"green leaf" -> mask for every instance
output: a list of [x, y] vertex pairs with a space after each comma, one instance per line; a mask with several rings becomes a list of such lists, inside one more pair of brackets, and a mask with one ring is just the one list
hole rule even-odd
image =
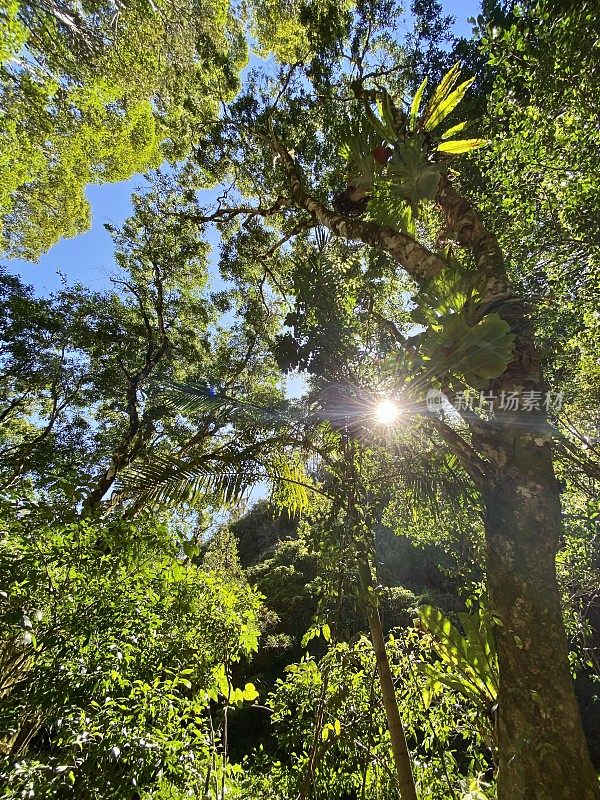
[[259, 694], [255, 687], [253, 683], [250, 682], [245, 684], [243, 692], [243, 699], [246, 701], [252, 701], [256, 700], [259, 696]]
[[[346, 145], [341, 148], [345, 152], [348, 163], [348, 179], [354, 187], [370, 190], [377, 174], [381, 170], [373, 156], [373, 148], [380, 142], [380, 138], [389, 139], [383, 127], [379, 130], [382, 123], [376, 119], [375, 115], [367, 107], [366, 112], [372, 127], [369, 127], [355, 123], [347, 124], [344, 137]], [[373, 127], [377, 128], [377, 136], [373, 131]]]
[[416, 129], [416, 123], [421, 102], [423, 94], [427, 84], [428, 78], [425, 77], [414, 96], [410, 110], [410, 130], [413, 131]]
[[231, 690], [231, 686], [224, 665], [222, 664], [216, 668], [213, 678], [215, 682], [218, 692], [225, 697], [228, 697]]
[[422, 199], [435, 199], [441, 176], [439, 167], [427, 160], [423, 150], [418, 142], [405, 142], [396, 148], [388, 167], [387, 179], [391, 184], [390, 191], [400, 194], [415, 203]]
[[480, 148], [487, 145], [489, 142], [484, 139], [470, 139], [466, 140], [457, 140], [440, 143], [436, 149], [440, 152], [457, 155], [469, 152], [469, 151]]
[[387, 130], [389, 131], [392, 137], [392, 141], [396, 139], [394, 114], [390, 97], [386, 90], [384, 91], [380, 106], [381, 115]]
[[244, 700], [244, 694], [243, 690], [239, 688], [234, 688], [230, 693], [228, 700], [233, 705], [238, 705], [238, 706], [242, 704]]
[[156, 396], [163, 402], [183, 412], [192, 413], [219, 412], [229, 405], [228, 399], [224, 397], [213, 387], [206, 384], [200, 384], [169, 382], [164, 382], [157, 389]]
[[340, 145], [338, 149], [338, 153], [340, 157], [346, 160], [349, 160], [351, 156], [351, 149], [349, 144], [347, 141], [343, 141]]
[[430, 664], [423, 664], [421, 670], [433, 680], [437, 680], [479, 703], [486, 709], [497, 700], [498, 685], [497, 676], [498, 671], [491, 615], [481, 608], [477, 614], [462, 613], [458, 615], [465, 632], [464, 637], [439, 610], [429, 606], [424, 606], [419, 609], [419, 615], [422, 627], [429, 631], [434, 638], [434, 648], [445, 668]]
[[321, 630], [318, 626], [311, 626], [302, 638], [301, 643], [301, 647], [305, 648], [311, 640], [320, 636]]
[[421, 121], [421, 127], [423, 127], [427, 121], [435, 111], [444, 101], [448, 96], [460, 76], [460, 64], [457, 63], [448, 71], [436, 89], [427, 106]]
[[433, 130], [456, 108], [463, 98], [467, 91], [474, 81], [474, 78], [471, 78], [461, 84], [442, 101], [436, 106], [429, 109], [423, 124], [423, 129], [428, 132]]
[[271, 497], [271, 502], [276, 506], [287, 511], [290, 517], [303, 515], [309, 511], [311, 506], [309, 494], [309, 489], [311, 481], [306, 472], [305, 466], [297, 454], [289, 455], [285, 452], [280, 452], [272, 457], [267, 467], [272, 486]]
[[382, 181], [375, 187], [367, 208], [368, 218], [376, 222], [380, 225], [389, 227], [396, 231], [413, 235], [415, 230], [411, 207], [405, 195], [401, 193], [398, 186], [388, 181]]
[[469, 328], [468, 336], [464, 337], [462, 363], [460, 367], [467, 380], [473, 379], [479, 383], [499, 377], [506, 369], [513, 357], [514, 349], [515, 335], [511, 332], [509, 324], [496, 313], [486, 315], [476, 326]]
[[441, 139], [447, 139], [463, 131], [467, 127], [469, 123], [468, 121], [464, 121], [450, 128], [442, 134]]
[[238, 466], [230, 462], [207, 460], [202, 453], [196, 458], [182, 459], [168, 453], [154, 456], [151, 461], [142, 462], [123, 472], [119, 484], [119, 489], [131, 495], [143, 496], [146, 500], [159, 503], [170, 504], [187, 501], [204, 494], [215, 494], [226, 504], [243, 497], [257, 479], [256, 465], [246, 469], [242, 463]]
[[374, 113], [370, 107], [365, 106], [365, 112], [368, 119], [372, 126], [374, 131], [378, 136], [389, 144], [393, 144], [396, 138], [393, 129], [390, 131], [383, 121]]

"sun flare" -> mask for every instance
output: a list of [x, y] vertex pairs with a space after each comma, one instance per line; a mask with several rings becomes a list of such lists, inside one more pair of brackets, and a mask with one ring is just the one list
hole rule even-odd
[[395, 402], [389, 399], [385, 399], [378, 403], [375, 410], [375, 415], [378, 423], [382, 425], [392, 425], [397, 419], [400, 414], [400, 408]]

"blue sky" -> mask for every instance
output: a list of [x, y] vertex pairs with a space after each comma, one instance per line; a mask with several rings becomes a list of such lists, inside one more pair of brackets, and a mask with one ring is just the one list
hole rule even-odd
[[[120, 225], [131, 212], [130, 198], [133, 191], [143, 187], [145, 182], [142, 176], [135, 176], [130, 180], [114, 184], [88, 186], [86, 193], [91, 204], [93, 223], [89, 231], [72, 239], [63, 240], [55, 246], [36, 263], [3, 259], [9, 271], [20, 276], [24, 282], [33, 285], [37, 294], [44, 295], [60, 288], [64, 280], [69, 284], [78, 282], [91, 289], [101, 289], [110, 287], [109, 278], [114, 269], [112, 240], [102, 225], [107, 222]], [[443, 5], [445, 13], [455, 15], [454, 34], [468, 37], [471, 33], [471, 25], [465, 20], [479, 13], [479, 0], [446, 0]], [[218, 282], [216, 274], [213, 278]]]

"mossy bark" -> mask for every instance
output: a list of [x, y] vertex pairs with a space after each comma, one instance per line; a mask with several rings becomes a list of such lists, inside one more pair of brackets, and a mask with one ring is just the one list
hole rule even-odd
[[497, 628], [499, 672], [498, 741], [499, 749], [498, 800], [600, 800], [600, 787], [589, 756], [571, 675], [555, 564], [562, 527], [559, 483], [554, 474], [552, 454], [553, 436], [545, 416], [544, 401], [547, 390], [536, 351], [533, 325], [524, 303], [514, 295], [504, 267], [503, 256], [496, 237], [486, 229], [476, 209], [443, 178], [438, 199], [445, 213], [447, 229], [452, 231], [460, 244], [471, 250], [474, 262], [473, 283], [481, 297], [480, 317], [494, 308], [509, 325], [515, 336], [514, 358], [503, 374], [489, 386], [497, 398], [512, 391], [522, 398], [525, 392], [535, 392], [540, 399], [539, 408], [504, 410], [496, 403], [491, 421], [471, 417], [473, 446], [485, 467], [485, 480], [480, 484], [485, 510], [487, 581], [491, 604], [502, 624]]
[[538, 432], [517, 430], [508, 425], [487, 442], [488, 457], [495, 440], [499, 468], [496, 477], [484, 496], [488, 585], [491, 603], [502, 624], [496, 629], [499, 666], [498, 741], [499, 745], [498, 800], [599, 800], [600, 790], [588, 753], [569, 668], [567, 643], [563, 624], [555, 564], [560, 535], [561, 517], [558, 486], [553, 471], [549, 443]]

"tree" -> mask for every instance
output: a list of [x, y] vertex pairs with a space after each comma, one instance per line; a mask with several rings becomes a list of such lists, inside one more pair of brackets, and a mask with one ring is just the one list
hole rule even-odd
[[270, 372], [264, 348], [245, 326], [220, 327], [216, 323], [225, 308], [241, 300], [234, 289], [212, 298], [206, 287], [208, 247], [193, 224], [172, 216], [154, 215], [151, 195], [135, 199], [135, 212], [120, 230], [113, 230], [118, 266], [113, 291], [91, 292], [77, 285], [41, 299], [13, 276], [1, 275], [2, 354], [0, 439], [3, 455], [0, 559], [4, 578], [0, 595], [0, 676], [3, 707], [0, 723], [2, 790], [7, 798], [31, 791], [53, 797], [98, 795], [131, 799], [141, 792], [167, 796], [219, 784], [220, 790], [230, 780], [226, 754], [227, 710], [258, 697], [253, 685], [234, 682], [232, 672], [237, 662], [257, 649], [259, 599], [236, 566], [234, 546], [201, 564], [198, 555], [208, 528], [209, 509], [222, 505], [222, 496], [207, 488], [202, 499], [176, 511], [162, 506], [150, 514], [114, 489], [119, 478], [155, 449], [183, 456], [190, 450], [208, 463], [251, 447], [254, 436], [224, 413], [198, 419], [182, 410], [176, 415], [151, 380], [211, 379], [218, 386], [275, 401], [279, 397], [274, 360]]
[[[315, 734], [317, 738], [317, 756], [313, 779], [314, 790], [327, 799], [397, 796], [395, 776], [389, 761], [389, 742], [383, 708], [375, 693], [376, 667], [372, 645], [365, 636], [350, 642], [330, 643], [323, 655], [308, 655], [300, 664], [290, 664], [267, 699], [278, 739], [293, 756], [290, 766], [284, 760], [264, 763], [257, 756], [253, 771], [244, 778], [245, 796], [249, 798], [261, 793], [280, 799], [296, 796], [304, 777]], [[417, 780], [418, 796], [428, 800], [446, 796], [486, 798], [484, 780], [465, 779], [461, 773], [461, 758], [472, 759], [475, 771], [484, 769], [477, 740], [470, 728], [470, 712], [457, 693], [449, 692], [431, 697], [430, 705], [425, 705], [426, 679], [414, 669], [414, 659], [431, 657], [429, 642], [417, 637], [414, 631], [395, 631], [388, 644], [393, 673], [409, 736], [418, 753]], [[320, 727], [314, 728], [318, 715], [321, 719]], [[461, 730], [457, 742], [456, 731]]]
[[[534, 785], [539, 797], [598, 798], [598, 786], [588, 755], [572, 685], [554, 561], [561, 536], [560, 488], [553, 469], [553, 433], [542, 401], [548, 391], [525, 302], [509, 278], [498, 239], [463, 192], [450, 164], [451, 157], [481, 144], [477, 139], [458, 143], [440, 141], [436, 126], [454, 109], [469, 83], [454, 91], [458, 75], [454, 69], [424, 106], [415, 101], [412, 116], [402, 110], [401, 64], [385, 62], [385, 39], [379, 38], [381, 61], [369, 53], [374, 24], [370, 9], [362, 7], [348, 41], [352, 54], [362, 42], [362, 61], [348, 54], [353, 73], [315, 63], [285, 67], [271, 91], [250, 86], [248, 95], [233, 103], [222, 128], [247, 158], [237, 169], [248, 175], [238, 186], [246, 194], [252, 181], [259, 204], [252, 208], [230, 205], [211, 215], [198, 209], [199, 223], [244, 216], [252, 223], [238, 234], [234, 247], [243, 265], [254, 235], [275, 242], [291, 242], [296, 258], [316, 248], [309, 232], [317, 225], [346, 241], [360, 242], [407, 273], [422, 290], [416, 297], [427, 333], [406, 345], [417, 353], [411, 368], [421, 363], [421, 378], [452, 396], [469, 388], [494, 394], [493, 414], [464, 413], [461, 429], [438, 418], [435, 427], [450, 452], [456, 455], [479, 493], [484, 507], [486, 539], [486, 575], [493, 610], [502, 623], [498, 631], [499, 685], [499, 797], [523, 799]], [[424, 228], [415, 218], [429, 202], [436, 204], [444, 227], [440, 238], [452, 243], [451, 251], [440, 251], [418, 235]], [[304, 278], [283, 254], [284, 269], [274, 273], [291, 294], [302, 290]], [[524, 426], [522, 413], [500, 401], [514, 393], [534, 398]], [[331, 196], [343, 186], [345, 170], [354, 193], [340, 200]], [[334, 152], [345, 138], [349, 165], [345, 169]], [[390, 150], [383, 165], [373, 152], [382, 140]], [[221, 149], [227, 153], [232, 145], [221, 139]], [[246, 136], [252, 138], [253, 150], [245, 149]], [[293, 353], [288, 363], [300, 364]], [[375, 100], [383, 115], [376, 117]], [[266, 225], [256, 232], [261, 217]]]
[[75, 518], [54, 502], [47, 506], [39, 495], [28, 504], [10, 498], [2, 504], [3, 543], [0, 552], [4, 582], [0, 607], [0, 691], [2, 695], [0, 762], [4, 797], [15, 798], [29, 792], [57, 798], [83, 798], [95, 795], [110, 798], [130, 798], [137, 792], [160, 792], [161, 787], [200, 792], [208, 777], [221, 780], [220, 765], [212, 776], [216, 744], [211, 712], [217, 719], [224, 696], [233, 704], [257, 698], [252, 686], [237, 689], [231, 684], [230, 665], [257, 649], [260, 600], [243, 579], [193, 563], [182, 555], [174, 529], [163, 521], [135, 522], [135, 537], [132, 525], [118, 518], [103, 521]]
[[[338, 4], [256, 2], [251, 23], [262, 52], [275, 55], [248, 76], [244, 92], [234, 98], [236, 35], [205, 63], [197, 63], [198, 50], [147, 69], [140, 55], [150, 26], [162, 54], [170, 48], [166, 33], [185, 44], [197, 23], [171, 6], [128, 5], [114, 22], [132, 34], [121, 41], [102, 5], [86, 10], [46, 1], [4, 14], [2, 54], [19, 52], [27, 26], [43, 65], [26, 61], [8, 69], [5, 95], [17, 121], [36, 108], [24, 143], [29, 152], [6, 181], [8, 205], [29, 202], [31, 215], [9, 217], [8, 232], [18, 250], [64, 233], [44, 208], [57, 199], [69, 209], [69, 230], [77, 228], [68, 187], [89, 180], [97, 164], [110, 176], [117, 151], [129, 170], [159, 151], [181, 159], [195, 145], [193, 156], [157, 179], [117, 238], [120, 292], [98, 295], [76, 289], [42, 302], [10, 278], [3, 278], [2, 310], [7, 322], [3, 356], [4, 488], [21, 481], [24, 495], [49, 497], [56, 509], [82, 520], [116, 517], [141, 519], [148, 508], [177, 526], [178, 503], [186, 559], [198, 559], [204, 511], [231, 502], [260, 479], [272, 481], [274, 499], [292, 515], [306, 512], [311, 493], [332, 504], [326, 525], [316, 527], [320, 557], [337, 558], [338, 575], [360, 563], [365, 594], [374, 593], [372, 526], [353, 524], [379, 517], [421, 539], [463, 537], [465, 591], [484, 578], [498, 642], [498, 800], [598, 799], [598, 784], [588, 755], [572, 683], [556, 562], [563, 535], [561, 503], [572, 512], [561, 566], [562, 590], [570, 579], [589, 581], [591, 555], [574, 552], [594, 525], [599, 464], [591, 438], [597, 416], [585, 406], [597, 400], [596, 315], [596, 85], [590, 51], [582, 45], [591, 7], [564, 10], [548, 0], [517, 6], [487, 4], [479, 25], [482, 51], [460, 44], [476, 68], [475, 99], [462, 102], [473, 81], [455, 66], [444, 73], [438, 47], [430, 59], [402, 48], [397, 26], [400, 11], [392, 0]], [[299, 670], [301, 688], [311, 687], [313, 729], [302, 732], [301, 766], [288, 785], [306, 795], [320, 768], [340, 791], [366, 793], [369, 766], [359, 766], [362, 776], [341, 774], [331, 756], [343, 730], [339, 717], [327, 722], [327, 681], [310, 666]], [[220, 269], [234, 289], [210, 297], [196, 288], [205, 281], [203, 231], [212, 224], [221, 235]], [[275, 362], [281, 371], [302, 370], [311, 377], [309, 407], [282, 402]], [[386, 744], [371, 737], [364, 681], [357, 681], [360, 735], [342, 743], [384, 752]], [[374, 429], [372, 408], [391, 393], [400, 407], [401, 430]], [[358, 440], [361, 499], [342, 505], [358, 482], [344, 473], [344, 443]], [[198, 68], [203, 76], [227, 76], [206, 107], [193, 105]], [[415, 3], [418, 14], [433, 23], [421, 32], [427, 41], [444, 41], [436, 3]], [[233, 690], [226, 664], [217, 679], [224, 731]], [[381, 668], [386, 648], [374, 598], [368, 614]], [[560, 418], [557, 397], [571, 377], [583, 393], [567, 396], [569, 414]], [[234, 329], [213, 334], [211, 326], [225, 310], [235, 313]], [[112, 546], [95, 527], [91, 548], [109, 558]], [[207, 208], [200, 190], [220, 181], [224, 192]], [[388, 657], [386, 706], [395, 704], [393, 657]], [[212, 6], [217, 31], [230, 30], [223, 8]], [[351, 546], [335, 539], [345, 517], [353, 534]], [[409, 725], [409, 745], [419, 752], [425, 733]], [[542, 87], [540, 71], [559, 74], [552, 87]], [[586, 284], [578, 298], [572, 288], [583, 275]], [[570, 334], [566, 347], [556, 346], [562, 329]], [[230, 98], [217, 116], [214, 98]], [[75, 465], [75, 480], [65, 477], [66, 464]], [[224, 751], [220, 779], [229, 775]], [[7, 139], [17, 135], [6, 117]], [[225, 542], [222, 563], [232, 562]]]
[[[590, 52], [582, 43], [584, 36], [592, 35], [589, 6], [572, 7], [559, 14], [554, 3], [532, 3], [525, 13], [492, 20], [487, 17], [481, 19], [483, 52], [489, 55], [493, 91], [486, 111], [486, 123], [492, 135], [490, 146], [483, 151], [484, 169], [466, 177], [486, 216], [498, 230], [499, 240], [508, 253], [508, 265], [516, 281], [539, 300], [533, 314], [545, 366], [551, 379], [563, 388], [568, 416], [589, 436], [593, 436], [597, 417], [594, 411], [598, 389], [597, 370], [589, 351], [597, 335], [597, 321], [594, 314], [598, 281], [598, 237], [595, 182], [598, 135], [592, 120], [598, 96], [598, 83]], [[501, 185], [502, 202], [492, 204], [486, 198], [487, 185]], [[556, 76], [545, 88], [535, 76], [545, 72]], [[566, 413], [560, 421], [566, 433]], [[588, 447], [586, 456], [594, 458]]]
[[36, 259], [60, 239], [82, 233], [90, 226], [90, 208], [84, 192], [87, 184], [120, 181], [159, 165], [165, 157], [174, 161], [190, 151], [192, 131], [218, 115], [219, 101], [232, 98], [238, 89], [238, 74], [247, 56], [240, 23], [226, 0], [198, 6], [193, 0], [154, 2], [144, 0], [121, 3], [116, 11], [110, 4], [95, 2], [84, 4], [47, 1], [40, 3], [10, 3], [5, 13], [2, 49], [0, 134], [2, 142], [0, 213], [3, 219], [3, 247], [10, 255]]
[[200, 380], [233, 390], [240, 396], [256, 396], [273, 401], [279, 397], [274, 361], [269, 376], [264, 344], [246, 327], [219, 328], [216, 323], [227, 304], [237, 302], [235, 290], [213, 299], [206, 288], [208, 247], [195, 225], [172, 216], [154, 215], [151, 195], [135, 200], [136, 210], [120, 231], [114, 230], [118, 271], [113, 278], [115, 290], [101, 293], [77, 287], [67, 288], [46, 299], [33, 298], [32, 290], [6, 274], [2, 276], [1, 312], [3, 321], [2, 406], [0, 424], [3, 460], [2, 485], [6, 487], [26, 481], [41, 489], [69, 472], [85, 494], [84, 508], [92, 510], [114, 492], [117, 477], [135, 462], [141, 463], [159, 439], [158, 450], [183, 456], [191, 451], [209, 464], [219, 450], [251, 447], [253, 434], [229, 429], [230, 421], [226, 414], [204, 418], [198, 427], [193, 416], [183, 413], [174, 418], [172, 408], [156, 390], [158, 380]]

